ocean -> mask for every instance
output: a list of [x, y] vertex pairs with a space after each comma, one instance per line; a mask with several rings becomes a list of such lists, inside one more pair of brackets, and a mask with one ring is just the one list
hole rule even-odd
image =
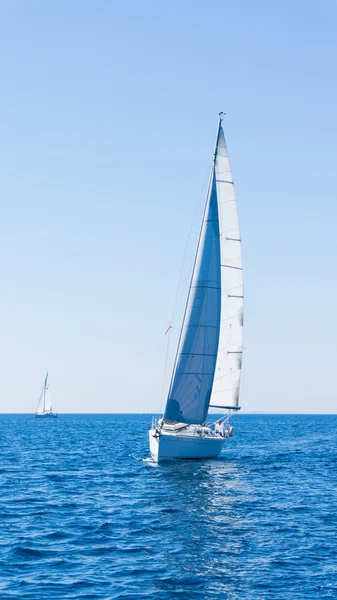
[[237, 415], [233, 417], [234, 435], [227, 441], [222, 455], [216, 460], [170, 462], [156, 465], [149, 458], [148, 435], [152, 415], [112, 415], [60, 415], [57, 419], [39, 420], [30, 415], [0, 415], [0, 599], [75, 599], [99, 600], [151, 598], [162, 599], [190, 598], [253, 599], [307, 599], [337, 598], [337, 416], [309, 415]]

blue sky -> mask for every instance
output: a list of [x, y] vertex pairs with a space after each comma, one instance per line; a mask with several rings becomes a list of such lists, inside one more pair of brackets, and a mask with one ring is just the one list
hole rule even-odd
[[[245, 351], [242, 404], [248, 411], [336, 412], [337, 386], [335, 376], [336, 317], [337, 127], [337, 2], [330, 0], [320, 2], [216, 1], [127, 2], [73, 0], [56, 2], [4, 0], [0, 1], [0, 117], [1, 279], [0, 412], [34, 412], [45, 373], [48, 368], [55, 407], [60, 412], [159, 411], [167, 340], [163, 334], [170, 322], [188, 232], [197, 207], [196, 229], [212, 155], [218, 111], [226, 111], [225, 129], [236, 188], [244, 252], [245, 310]], [[194, 241], [192, 233], [174, 325], [178, 326]], [[171, 356], [176, 338], [171, 337]]]

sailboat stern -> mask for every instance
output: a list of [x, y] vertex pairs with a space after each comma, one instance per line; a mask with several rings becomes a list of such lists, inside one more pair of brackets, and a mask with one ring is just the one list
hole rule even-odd
[[35, 413], [35, 418], [54, 418], [58, 416], [57, 413], [49, 412], [45, 412], [43, 413]]
[[200, 428], [198, 433], [193, 425], [187, 428], [184, 432], [166, 432], [160, 431], [156, 428], [152, 428], [149, 432], [150, 451], [153, 459], [158, 462], [175, 459], [198, 459], [215, 458], [220, 454], [226, 439], [206, 432], [207, 428]]

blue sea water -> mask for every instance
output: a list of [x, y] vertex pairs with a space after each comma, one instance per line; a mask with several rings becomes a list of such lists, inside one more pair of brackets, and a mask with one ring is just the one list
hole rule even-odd
[[60, 415], [57, 419], [39, 420], [29, 415], [1, 415], [0, 420], [0, 599], [65, 599], [175, 598], [286, 599], [337, 598], [337, 416], [257, 415], [238, 415], [233, 418], [234, 434], [218, 460], [172, 462], [156, 465], [149, 459], [147, 433], [151, 419], [149, 415]]

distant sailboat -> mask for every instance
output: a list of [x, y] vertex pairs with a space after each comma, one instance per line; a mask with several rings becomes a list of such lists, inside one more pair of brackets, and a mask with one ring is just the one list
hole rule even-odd
[[[241, 243], [233, 182], [222, 124], [222, 113], [220, 113], [210, 181], [188, 297], [170, 386], [164, 414], [157, 422], [154, 418], [149, 435], [150, 451], [156, 461], [178, 458], [211, 458], [219, 455], [227, 438], [231, 435], [230, 416], [233, 411], [239, 410], [239, 397], [242, 357], [243, 303], [243, 289], [241, 251]], [[220, 409], [227, 415], [219, 425], [206, 423], [209, 407]]]
[[48, 372], [47, 372], [42, 390], [35, 415], [35, 417], [44, 418], [57, 417], [57, 414], [52, 411], [51, 395], [48, 383]]

